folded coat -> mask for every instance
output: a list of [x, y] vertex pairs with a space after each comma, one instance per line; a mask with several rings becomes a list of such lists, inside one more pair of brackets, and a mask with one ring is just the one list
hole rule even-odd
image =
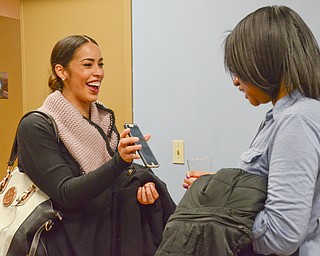
[[[123, 172], [115, 182], [112, 194], [112, 238], [112, 256], [143, 256], [153, 256], [155, 253], [161, 241], [163, 231], [169, 217], [175, 210], [176, 206], [168, 192], [165, 183], [158, 178], [150, 169], [136, 164], [132, 164], [128, 171]], [[136, 200], [136, 196], [138, 188], [147, 182], [153, 182], [159, 194], [159, 198], [151, 205], [142, 205]]]
[[198, 178], [186, 192], [184, 196], [178, 205], [176, 210], [169, 219], [164, 232], [163, 239], [156, 253], [157, 256], [176, 256], [207, 255], [214, 256], [255, 255], [252, 251], [250, 253], [251, 235], [251, 231], [256, 214], [263, 209], [267, 193], [267, 179], [261, 176], [255, 175], [236, 168], [226, 168], [219, 171], [213, 175], [205, 175]]

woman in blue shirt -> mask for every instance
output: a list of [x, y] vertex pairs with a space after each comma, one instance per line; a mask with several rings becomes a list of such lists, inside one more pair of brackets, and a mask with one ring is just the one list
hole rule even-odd
[[[320, 182], [319, 178], [320, 156], [320, 49], [310, 29], [296, 12], [286, 6], [270, 6], [261, 8], [248, 15], [230, 32], [225, 41], [225, 66], [232, 76], [234, 85], [244, 94], [246, 99], [254, 106], [271, 102], [274, 106], [267, 114], [264, 122], [247, 151], [243, 153], [238, 167], [250, 172], [268, 177], [267, 199], [265, 203], [265, 209], [257, 215], [253, 229], [253, 248], [256, 253], [267, 255], [273, 254], [288, 255], [293, 253], [299, 248], [299, 256], [314, 256], [320, 254]], [[184, 180], [184, 186], [190, 185], [194, 179], [189, 177]]]

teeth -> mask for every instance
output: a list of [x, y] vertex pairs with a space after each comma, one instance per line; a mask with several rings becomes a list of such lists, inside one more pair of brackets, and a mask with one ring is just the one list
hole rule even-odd
[[99, 82], [91, 82], [93, 83], [88, 83], [89, 86], [92, 86], [99, 87], [101, 83]]

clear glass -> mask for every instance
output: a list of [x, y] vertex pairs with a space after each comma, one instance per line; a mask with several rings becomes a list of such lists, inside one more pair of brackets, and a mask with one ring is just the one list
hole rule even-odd
[[[187, 176], [188, 175], [190, 171], [207, 172], [213, 172], [213, 157], [198, 157], [196, 158], [192, 158], [187, 160], [188, 170]], [[192, 175], [193, 177], [196, 175]], [[198, 176], [197, 174], [196, 176]]]

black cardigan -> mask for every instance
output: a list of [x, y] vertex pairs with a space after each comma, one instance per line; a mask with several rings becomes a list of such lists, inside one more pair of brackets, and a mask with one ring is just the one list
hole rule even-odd
[[[122, 160], [118, 153], [115, 153], [112, 159], [94, 171], [82, 176], [79, 165], [70, 154], [61, 141], [58, 143], [55, 137], [53, 128], [48, 121], [41, 117], [36, 115], [30, 115], [23, 119], [19, 127], [17, 135], [19, 149], [18, 150], [18, 163], [20, 170], [24, 171], [37, 186], [51, 198], [54, 208], [62, 212], [64, 221], [55, 223], [55, 224], [50, 232], [45, 232], [41, 238], [46, 245], [49, 255], [60, 256], [60, 255], [77, 256], [100, 256], [111, 255], [112, 241], [112, 193], [115, 182], [121, 173], [125, 171], [130, 165]], [[131, 200], [135, 201], [131, 196]]]

